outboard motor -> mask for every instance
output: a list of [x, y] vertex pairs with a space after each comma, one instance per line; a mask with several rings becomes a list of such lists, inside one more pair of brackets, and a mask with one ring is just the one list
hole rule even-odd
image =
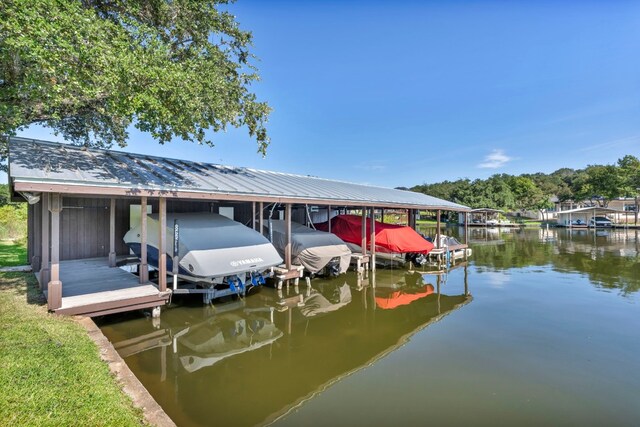
[[231, 291], [240, 294], [244, 294], [245, 289], [244, 284], [240, 278], [236, 275], [237, 276], [229, 276], [227, 279], [228, 284]]
[[254, 286], [264, 285], [266, 283], [264, 278], [261, 273], [256, 272], [252, 272], [251, 275], [251, 284]]
[[339, 257], [335, 257], [325, 266], [327, 273], [330, 277], [335, 277], [339, 276], [340, 272], [340, 259]]
[[410, 261], [416, 265], [422, 266], [423, 265], [427, 262], [427, 258], [425, 254], [419, 253], [408, 253], [406, 256], [406, 261]]

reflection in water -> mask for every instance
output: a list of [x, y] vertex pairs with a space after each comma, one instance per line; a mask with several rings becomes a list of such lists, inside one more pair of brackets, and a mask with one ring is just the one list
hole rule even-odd
[[382, 309], [394, 309], [402, 306], [411, 304], [412, 302], [425, 297], [434, 293], [434, 286], [425, 282], [427, 275], [416, 271], [399, 273], [387, 270], [381, 270], [375, 273], [373, 277], [376, 283], [375, 294], [375, 302], [377, 306]]
[[314, 280], [311, 289], [304, 285], [278, 291], [267, 287], [243, 300], [210, 308], [186, 306], [165, 311], [155, 327], [150, 319], [136, 319], [103, 325], [102, 329], [131, 368], [160, 404], [179, 425], [210, 425], [214, 412], [217, 425], [254, 425], [274, 421], [344, 377], [374, 363], [408, 341], [413, 335], [434, 321], [471, 300], [466, 290], [458, 295], [446, 295], [436, 292], [433, 285], [424, 283], [426, 274], [380, 270], [363, 281], [352, 274], [332, 280]]
[[[518, 424], [553, 424], [562, 419], [573, 425], [633, 425], [640, 416], [636, 401], [640, 377], [628, 374], [640, 371], [639, 303], [640, 299], [640, 250], [637, 231], [613, 230], [513, 229], [507, 232], [471, 229], [473, 256], [450, 271], [378, 270], [365, 279], [351, 273], [335, 279], [314, 279], [310, 289], [303, 284], [278, 291], [267, 287], [244, 299], [207, 308], [184, 300], [182, 306], [165, 310], [160, 319], [139, 318], [132, 314], [105, 318], [101, 327], [139, 379], [174, 420], [180, 426], [285, 424], [296, 425], [370, 424], [375, 425], [432, 423], [437, 425]], [[467, 281], [473, 282], [474, 303], [462, 310], [455, 310], [471, 301]], [[446, 228], [446, 232], [458, 237], [458, 228]], [[593, 292], [612, 288], [616, 292]]]
[[500, 235], [504, 243], [498, 246], [480, 246], [474, 249], [473, 258], [474, 265], [491, 269], [504, 270], [517, 267], [552, 265], [556, 270], [564, 272], [577, 272], [587, 274], [593, 284], [599, 287], [613, 289], [620, 289], [622, 293], [637, 292], [640, 288], [640, 247], [639, 230], [631, 230], [617, 229], [605, 230], [550, 228], [549, 229], [517, 230], [513, 233]]

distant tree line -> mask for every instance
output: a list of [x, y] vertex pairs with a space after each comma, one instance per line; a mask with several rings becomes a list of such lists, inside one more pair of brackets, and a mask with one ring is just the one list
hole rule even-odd
[[542, 173], [514, 175], [504, 174], [496, 174], [486, 179], [461, 179], [430, 184], [415, 185], [411, 190], [448, 200], [474, 208], [490, 208], [508, 211], [527, 211], [538, 210], [542, 212], [554, 206], [550, 199], [554, 196], [561, 202], [590, 200], [594, 206], [607, 207], [611, 200], [620, 197], [636, 197], [640, 191], [640, 160], [632, 155], [627, 155], [611, 165], [590, 165], [583, 169], [563, 168], [549, 174]]

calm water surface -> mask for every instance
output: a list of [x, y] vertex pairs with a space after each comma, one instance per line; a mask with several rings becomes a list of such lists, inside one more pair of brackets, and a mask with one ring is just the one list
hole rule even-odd
[[637, 231], [499, 230], [469, 230], [473, 256], [444, 274], [383, 270], [362, 282], [352, 273], [333, 280], [314, 279], [310, 290], [304, 285], [281, 292], [265, 287], [245, 299], [203, 307], [200, 302], [183, 300], [154, 320], [130, 314], [102, 319], [101, 328], [143, 384], [179, 426], [320, 425], [530, 425], [640, 425], [640, 241]]

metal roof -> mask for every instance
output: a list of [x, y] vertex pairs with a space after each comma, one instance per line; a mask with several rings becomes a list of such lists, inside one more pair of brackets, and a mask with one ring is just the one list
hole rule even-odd
[[625, 213], [625, 211], [610, 208], [600, 207], [585, 207], [581, 208], [577, 208], [569, 210], [557, 211], [556, 214], [559, 215], [578, 213], [585, 212], [590, 212], [597, 211], [595, 212], [616, 213]]
[[505, 212], [503, 210], [488, 208], [475, 208], [477, 209], [473, 209], [469, 212], [476, 213], [480, 213], [485, 212], [490, 213], [488, 212], [497, 213], [501, 213]]
[[468, 211], [468, 207], [420, 193], [292, 174], [143, 155], [110, 150], [90, 149], [67, 144], [13, 137], [10, 139], [9, 170], [10, 181], [16, 191], [53, 191], [67, 194], [144, 195], [186, 198], [257, 201], [285, 201], [289, 203], [313, 203], [360, 206], [421, 208], [426, 209], [439, 208], [447, 210]]

